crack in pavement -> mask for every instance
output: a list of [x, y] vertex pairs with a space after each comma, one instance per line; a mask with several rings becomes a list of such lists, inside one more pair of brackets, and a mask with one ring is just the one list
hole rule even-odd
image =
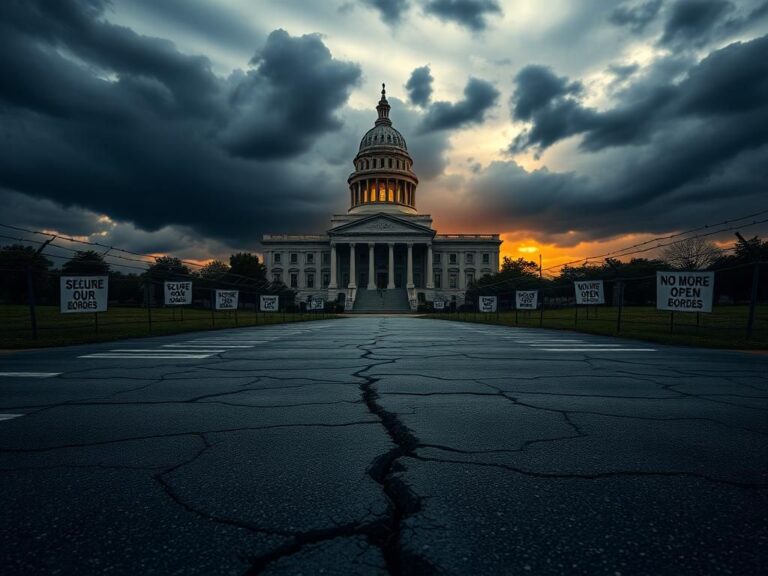
[[[368, 467], [367, 473], [382, 489], [389, 502], [387, 514], [373, 522], [348, 524], [332, 528], [293, 535], [291, 542], [268, 553], [250, 559], [251, 566], [245, 576], [253, 576], [261, 573], [272, 563], [298, 553], [306, 546], [345, 536], [364, 535], [369, 543], [381, 550], [388, 572], [393, 575], [418, 574], [429, 575], [437, 572], [436, 567], [423, 558], [406, 552], [401, 545], [401, 531], [403, 519], [421, 510], [421, 500], [396, 473], [400, 471], [396, 461], [403, 456], [414, 456], [418, 441], [409, 429], [398, 419], [397, 415], [384, 409], [377, 401], [379, 397], [375, 387], [378, 379], [366, 373], [373, 367], [394, 362], [394, 360], [382, 360], [369, 363], [351, 375], [362, 380], [359, 386], [362, 398], [369, 412], [377, 417], [396, 447], [376, 457]], [[357, 344], [356, 348], [362, 352], [360, 359], [374, 360], [372, 347], [376, 347], [379, 337], [375, 337], [372, 343]], [[378, 330], [382, 330], [381, 321]]]

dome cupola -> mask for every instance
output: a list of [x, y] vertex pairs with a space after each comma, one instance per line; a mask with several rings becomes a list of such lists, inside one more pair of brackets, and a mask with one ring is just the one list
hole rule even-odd
[[415, 195], [418, 179], [412, 170], [412, 161], [404, 138], [392, 125], [389, 114], [391, 108], [386, 98], [385, 84], [382, 84], [381, 98], [376, 107], [378, 115], [374, 126], [363, 137], [360, 143], [359, 150], [354, 160], [355, 171], [348, 177], [351, 199], [349, 213], [382, 212], [416, 214]]

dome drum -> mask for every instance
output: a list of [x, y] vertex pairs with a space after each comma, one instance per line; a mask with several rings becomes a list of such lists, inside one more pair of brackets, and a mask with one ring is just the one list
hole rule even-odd
[[404, 138], [393, 126], [388, 114], [390, 109], [383, 86], [381, 99], [377, 106], [378, 117], [373, 128], [364, 135], [360, 143], [359, 151], [354, 160], [355, 171], [348, 178], [350, 194], [350, 213], [375, 211], [416, 214], [415, 195], [418, 179], [412, 169], [412, 161]]

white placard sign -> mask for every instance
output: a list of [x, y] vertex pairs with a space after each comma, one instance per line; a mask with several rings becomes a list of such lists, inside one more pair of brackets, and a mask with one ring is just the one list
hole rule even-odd
[[714, 272], [665, 272], [657, 271], [657, 309], [662, 310], [688, 312], [712, 312], [714, 277]]
[[538, 299], [538, 290], [531, 290], [529, 291], [516, 291], [515, 298], [516, 296], [516, 308], [523, 310], [533, 310], [537, 309]]
[[103, 312], [107, 310], [108, 300], [108, 276], [61, 276], [60, 281], [60, 313], [76, 313]]
[[495, 312], [497, 308], [497, 296], [479, 296], [479, 311], [484, 313], [488, 313]]
[[174, 282], [165, 281], [164, 286], [164, 301], [166, 305], [187, 305], [192, 303], [192, 281]]
[[445, 307], [445, 302], [441, 300], [435, 300], [433, 303], [433, 308], [436, 310], [443, 310]]
[[260, 298], [260, 310], [264, 312], [275, 312], [279, 311], [279, 296], [275, 295], [261, 295]]
[[325, 304], [323, 299], [321, 298], [311, 298], [308, 304], [309, 304], [308, 309], [311, 310], [323, 310]]
[[239, 290], [216, 290], [215, 301], [215, 306], [217, 310], [237, 310], [238, 306], [239, 294]]
[[604, 296], [603, 281], [601, 280], [592, 280], [588, 281], [574, 281], [575, 288], [576, 300], [577, 304], [582, 305], [605, 304]]

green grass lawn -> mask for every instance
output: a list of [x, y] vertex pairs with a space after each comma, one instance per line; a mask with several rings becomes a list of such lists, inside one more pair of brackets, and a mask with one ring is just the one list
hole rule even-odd
[[[746, 338], [748, 306], [716, 306], [710, 314], [700, 313], [698, 319], [695, 313], [674, 313], [674, 326], [670, 328], [670, 313], [657, 310], [652, 307], [625, 307], [622, 312], [621, 332], [617, 331], [618, 308], [602, 306], [578, 309], [578, 319], [574, 308], [545, 309], [542, 327], [632, 338], [669, 344], [740, 349], [768, 349], [768, 306], [762, 305], [757, 308], [752, 340]], [[516, 317], [515, 312], [492, 313], [488, 314], [472, 313], [434, 314], [437, 318], [476, 322], [533, 327], [540, 327], [540, 311], [520, 311]]]
[[38, 338], [32, 339], [29, 307], [21, 305], [0, 305], [0, 349], [16, 349], [77, 344], [195, 331], [324, 319], [333, 318], [334, 315], [314, 313], [260, 313], [256, 314], [253, 310], [239, 310], [237, 316], [231, 311], [216, 311], [212, 317], [211, 310], [184, 308], [155, 308], [151, 309], [152, 327], [150, 332], [146, 309], [133, 307], [111, 307], [107, 312], [96, 314], [61, 314], [57, 306], [36, 306]]

